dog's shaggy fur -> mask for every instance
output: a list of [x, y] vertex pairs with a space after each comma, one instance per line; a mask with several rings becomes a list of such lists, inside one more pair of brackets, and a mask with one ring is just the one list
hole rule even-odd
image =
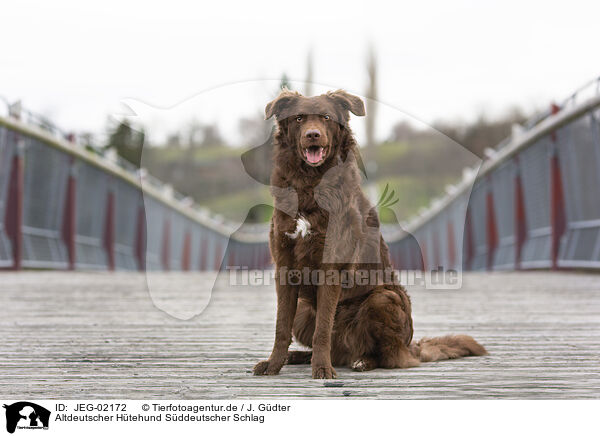
[[[486, 350], [471, 337], [462, 335], [412, 341], [413, 331], [410, 300], [404, 288], [394, 280], [382, 279], [392, 268], [387, 246], [380, 233], [378, 215], [361, 190], [358, 149], [349, 126], [349, 112], [359, 116], [365, 115], [362, 99], [342, 91], [329, 92], [318, 97], [305, 97], [295, 92], [285, 90], [265, 108], [267, 119], [275, 115], [277, 122], [271, 183], [275, 206], [270, 233], [270, 249], [276, 266], [277, 314], [275, 342], [270, 358], [257, 364], [253, 370], [256, 375], [273, 375], [278, 373], [284, 364], [311, 363], [313, 378], [336, 378], [335, 366], [349, 366], [358, 372], [378, 368], [405, 368], [415, 366], [422, 362], [486, 354]], [[343, 286], [339, 280], [322, 280], [317, 283], [288, 280], [287, 274], [290, 270], [327, 272], [368, 272], [378, 278], [376, 283], [356, 280], [351, 286]], [[313, 351], [288, 351], [293, 334], [298, 342]]]

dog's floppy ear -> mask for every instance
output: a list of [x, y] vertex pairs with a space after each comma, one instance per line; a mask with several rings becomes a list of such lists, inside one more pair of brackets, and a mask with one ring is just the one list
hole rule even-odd
[[360, 116], [365, 116], [365, 107], [362, 99], [354, 95], [350, 94], [343, 90], [338, 90], [327, 92], [327, 96], [333, 99], [345, 109], [351, 112], [355, 115]]
[[267, 104], [265, 108], [265, 118], [266, 120], [270, 119], [274, 114], [278, 120], [283, 110], [290, 106], [293, 101], [301, 95], [297, 92], [289, 90], [285, 87], [277, 98]]

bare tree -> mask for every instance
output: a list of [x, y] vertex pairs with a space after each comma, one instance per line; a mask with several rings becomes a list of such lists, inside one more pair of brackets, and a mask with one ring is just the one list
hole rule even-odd
[[239, 131], [243, 139], [243, 145], [245, 146], [254, 147], [264, 143], [271, 133], [272, 123], [264, 120], [264, 116], [260, 111], [254, 116], [241, 118], [239, 122]]
[[174, 132], [167, 135], [165, 142], [165, 146], [171, 148], [181, 148], [181, 136], [179, 132]]
[[107, 150], [110, 149], [114, 149], [119, 156], [137, 167], [140, 167], [143, 146], [145, 138], [145, 134], [144, 129], [140, 126], [132, 126], [126, 119], [120, 122], [113, 128], [107, 132], [108, 140], [104, 148]]
[[311, 96], [313, 92], [313, 51], [311, 47], [307, 55], [307, 65], [305, 91], [305, 96]]
[[291, 89], [291, 85], [289, 81], [289, 79], [286, 73], [284, 72], [281, 79], [279, 88], [281, 89], [279, 90], [286, 89]]
[[187, 144], [188, 148], [197, 148], [200, 144], [200, 139], [203, 129], [203, 125], [198, 119], [192, 118], [189, 122], [186, 128], [186, 136]]
[[366, 147], [364, 151], [364, 159], [366, 163], [367, 174], [374, 171], [376, 166], [375, 159], [375, 145], [376, 107], [378, 95], [377, 72], [377, 62], [375, 50], [371, 43], [368, 48], [367, 63], [368, 83], [366, 93], [366, 110], [367, 114], [366, 123]]
[[378, 97], [377, 78], [377, 64], [376, 55], [373, 46], [370, 44], [368, 51], [367, 63], [368, 81], [366, 96], [367, 99], [366, 106], [368, 116], [366, 122], [367, 146], [371, 148], [375, 145], [375, 129], [376, 107], [376, 101]]
[[200, 146], [204, 147], [213, 146], [221, 146], [225, 145], [225, 140], [221, 135], [219, 130], [217, 124], [204, 124], [201, 129], [203, 136]]
[[396, 123], [392, 126], [391, 132], [389, 140], [392, 142], [408, 142], [414, 137], [416, 133], [414, 128], [408, 121], [404, 120]]

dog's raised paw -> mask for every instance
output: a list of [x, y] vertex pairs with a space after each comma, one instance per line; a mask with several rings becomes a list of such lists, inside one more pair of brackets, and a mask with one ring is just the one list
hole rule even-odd
[[351, 366], [352, 370], [356, 371], [361, 372], [365, 371], [367, 369], [367, 365], [366, 364], [363, 360], [359, 359], [354, 362], [353, 362]]
[[326, 367], [322, 366], [324, 367], [319, 367], [313, 368], [312, 374], [314, 379], [333, 379], [337, 378], [337, 374], [333, 367], [329, 366], [330, 367]]
[[351, 364], [351, 369], [358, 372], [370, 371], [370, 370], [374, 369], [375, 366], [373, 361], [368, 359], [369, 358], [359, 358]]

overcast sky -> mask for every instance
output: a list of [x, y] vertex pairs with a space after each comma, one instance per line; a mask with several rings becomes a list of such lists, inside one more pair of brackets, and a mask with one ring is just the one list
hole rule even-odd
[[[118, 110], [121, 99], [137, 99], [156, 106], [169, 107], [206, 90], [249, 80], [279, 79], [284, 72], [293, 80], [305, 80], [306, 58], [311, 46], [314, 52], [314, 81], [328, 88], [342, 88], [364, 95], [367, 79], [365, 60], [369, 40], [375, 46], [379, 61], [379, 100], [428, 124], [437, 119], [471, 119], [483, 111], [493, 116], [515, 104], [531, 111], [563, 98], [585, 82], [600, 74], [599, 35], [600, 2], [546, 2], [503, 1], [495, 3], [478, 1], [342, 2], [285, 1], [232, 3], [224, 1], [155, 3], [114, 1], [82, 2], [68, 1], [34, 2], [21, 0], [3, 3], [1, 13], [0, 95], [12, 100], [21, 98], [25, 106], [49, 116], [65, 129], [101, 131], [108, 115]], [[207, 120], [220, 122], [223, 116], [236, 118], [265, 105], [264, 99], [256, 94]], [[388, 133], [391, 117], [379, 125], [379, 137]]]

